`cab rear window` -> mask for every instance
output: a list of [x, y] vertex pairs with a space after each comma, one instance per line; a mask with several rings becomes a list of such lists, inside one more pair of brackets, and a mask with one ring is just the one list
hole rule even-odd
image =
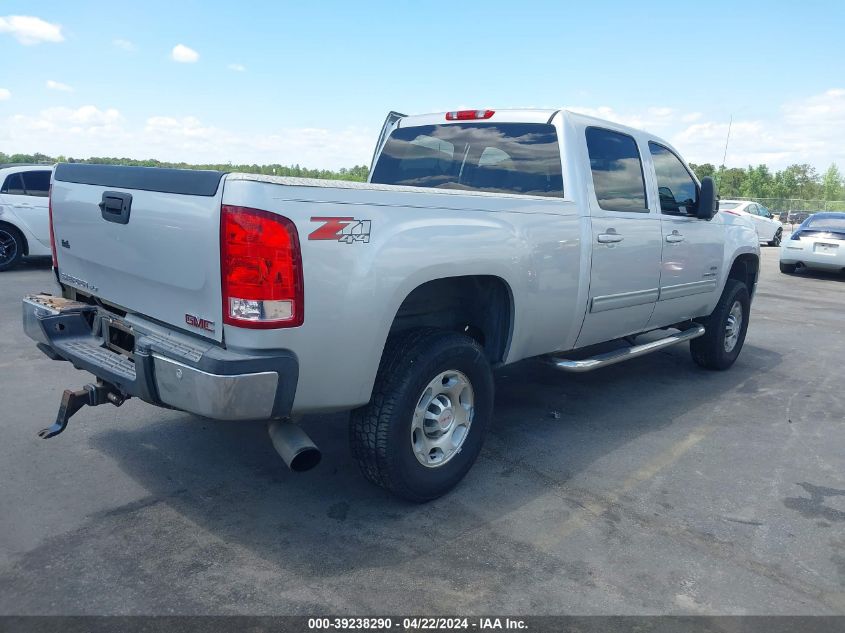
[[563, 184], [558, 139], [554, 126], [546, 124], [516, 123], [463, 123], [459, 124], [420, 126], [396, 129], [390, 135], [379, 157], [371, 179], [372, 183], [556, 197], [563, 197]]

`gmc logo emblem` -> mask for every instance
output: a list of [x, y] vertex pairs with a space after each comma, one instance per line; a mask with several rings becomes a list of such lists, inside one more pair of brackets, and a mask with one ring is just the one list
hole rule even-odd
[[189, 325], [196, 328], [211, 332], [214, 332], [215, 326], [214, 322], [206, 319], [200, 318], [190, 314], [185, 314], [185, 322]]

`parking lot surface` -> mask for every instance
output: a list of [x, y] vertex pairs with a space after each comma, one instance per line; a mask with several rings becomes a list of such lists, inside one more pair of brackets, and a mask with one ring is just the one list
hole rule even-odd
[[685, 345], [585, 375], [564, 375], [534, 360], [503, 368], [497, 375], [496, 415], [481, 458], [455, 492], [419, 507], [399, 501], [360, 478], [347, 446], [347, 415], [314, 416], [303, 423], [325, 455], [316, 471], [290, 474], [269, 443], [264, 423], [216, 422], [130, 400], [122, 407], [83, 408], [60, 437], [44, 441], [35, 434], [54, 420], [62, 389], [90, 382], [90, 375], [45, 358], [21, 332], [19, 300], [24, 293], [51, 289], [49, 262], [32, 261], [0, 278], [0, 614], [477, 614], [492, 613], [551, 614], [845, 614], [845, 278], [819, 274], [786, 277], [777, 270], [777, 249], [764, 248], [762, 272], [745, 348], [733, 370], [707, 373], [692, 363]]

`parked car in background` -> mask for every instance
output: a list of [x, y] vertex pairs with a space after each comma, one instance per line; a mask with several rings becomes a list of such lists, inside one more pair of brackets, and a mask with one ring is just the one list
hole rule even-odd
[[792, 224], [799, 224], [805, 221], [811, 214], [809, 211], [790, 211], [788, 214], [788, 222]]
[[24, 255], [47, 256], [51, 255], [48, 200], [52, 168], [48, 165], [8, 165], [0, 165], [0, 226], [0, 272], [16, 266]]
[[778, 214], [778, 218], [781, 223], [784, 224], [788, 222], [788, 220], [789, 212], [785, 211], [783, 211]]
[[845, 272], [845, 212], [819, 212], [811, 215], [794, 231], [789, 239], [783, 243], [780, 256], [780, 269], [782, 273], [790, 274], [805, 268], [839, 272]]
[[772, 246], [779, 246], [781, 242], [783, 233], [783, 226], [766, 207], [751, 201], [729, 200], [721, 200], [719, 204], [720, 210], [737, 215], [742, 215], [750, 218], [753, 222], [757, 231], [760, 241]]

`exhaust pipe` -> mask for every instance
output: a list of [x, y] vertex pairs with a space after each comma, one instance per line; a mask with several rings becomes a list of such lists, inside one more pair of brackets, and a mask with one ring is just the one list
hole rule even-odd
[[304, 472], [317, 466], [321, 459], [321, 452], [301, 427], [287, 420], [272, 420], [268, 426], [268, 432], [275, 449], [289, 468], [295, 472]]

